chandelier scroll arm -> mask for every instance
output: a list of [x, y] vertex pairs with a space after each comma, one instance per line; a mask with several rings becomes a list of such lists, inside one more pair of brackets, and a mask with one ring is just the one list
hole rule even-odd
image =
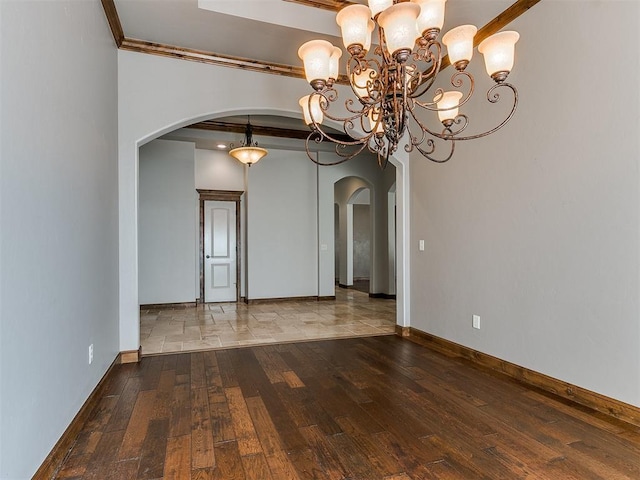
[[[339, 145], [350, 146], [355, 146], [367, 143], [374, 132], [365, 128], [364, 127], [363, 119], [373, 107], [365, 105], [361, 111], [354, 110], [348, 107], [353, 103], [353, 99], [347, 99], [345, 102], [345, 108], [354, 115], [346, 117], [339, 117], [329, 113], [329, 109], [331, 102], [337, 100], [337, 92], [332, 88], [328, 88], [323, 91], [315, 92], [309, 96], [308, 103], [309, 112], [313, 112], [311, 105], [313, 96], [319, 96], [319, 106], [322, 112], [323, 119], [319, 121], [311, 114], [311, 121], [310, 126], [313, 134], [315, 131], [321, 139], [326, 139]], [[324, 117], [342, 124], [342, 129], [345, 134], [354, 140], [351, 141], [341, 140], [323, 130], [321, 123], [324, 121]], [[356, 133], [354, 122], [360, 120], [365, 135], [361, 137], [356, 137], [352, 134]]]
[[[439, 42], [431, 41], [424, 47], [425, 53], [429, 52], [432, 65], [430, 69], [418, 72], [417, 79], [418, 84], [413, 92], [409, 96], [412, 98], [418, 98], [426, 93], [433, 85], [437, 77], [441, 70], [442, 60], [442, 47]], [[420, 57], [420, 50], [414, 54], [414, 61], [424, 60], [424, 55]], [[437, 54], [431, 50], [432, 47], [436, 48]]]
[[312, 155], [310, 147], [310, 142], [321, 143], [323, 139], [322, 132], [315, 130], [310, 132], [305, 141], [305, 150], [309, 159], [314, 163], [320, 166], [333, 166], [342, 164], [353, 158], [361, 153], [367, 145], [367, 143], [357, 143], [361, 146], [354, 152], [349, 154], [342, 153], [338, 150], [345, 148], [347, 145], [341, 143], [337, 143], [335, 147], [336, 154], [341, 158], [334, 162], [330, 162], [326, 163], [316, 160]]
[[[451, 85], [457, 88], [463, 87], [465, 83], [462, 77], [466, 77], [468, 79], [469, 87], [468, 91], [458, 103], [457, 108], [461, 107], [469, 101], [475, 92], [475, 80], [472, 74], [465, 71], [456, 71], [451, 78]], [[437, 100], [430, 102], [423, 102], [414, 99], [415, 104], [426, 110], [437, 112], [442, 110], [437, 107]], [[439, 87], [434, 93], [436, 98], [443, 95], [444, 91]], [[494, 88], [498, 85], [495, 85], [491, 88]]]
[[[455, 140], [450, 140], [451, 149], [448, 155], [443, 159], [439, 159], [431, 156], [429, 152], [427, 152], [417, 145], [416, 148], [422, 156], [435, 163], [445, 163], [452, 158], [455, 151]], [[433, 142], [431, 139], [428, 141]]]
[[448, 141], [453, 140], [458, 140], [459, 138], [454, 136], [466, 128], [468, 124], [468, 119], [465, 114], [458, 115], [458, 119], [455, 123], [464, 123], [461, 128], [453, 132], [449, 127], [445, 128], [443, 132], [439, 132], [432, 130], [419, 120], [416, 115], [414, 109], [409, 109], [409, 112], [414, 122], [415, 122], [422, 132], [421, 140], [417, 140], [418, 137], [414, 136], [412, 132], [411, 123], [408, 124], [408, 129], [411, 135], [411, 144], [417, 147], [424, 142], [427, 134], [439, 139]]
[[[405, 151], [410, 152], [415, 148], [423, 157], [435, 163], [444, 163], [448, 161], [452, 158], [455, 151], [455, 139], [450, 137], [446, 140], [450, 145], [450, 150], [448, 154], [445, 158], [437, 158], [431, 155], [435, 152], [436, 146], [435, 142], [432, 138], [426, 139], [426, 144], [429, 148], [428, 150], [421, 147], [425, 140], [426, 132], [422, 131], [422, 138], [419, 140], [411, 134], [411, 143], [405, 146]], [[445, 132], [449, 129], [445, 128]]]
[[518, 93], [516, 88], [512, 84], [503, 82], [495, 85], [490, 88], [487, 93], [487, 100], [491, 103], [497, 103], [500, 99], [499, 93], [495, 92], [498, 88], [503, 87], [509, 88], [514, 93], [514, 99], [512, 107], [506, 118], [498, 125], [491, 129], [478, 134], [467, 136], [455, 136], [455, 140], [461, 140], [459, 141], [478, 139], [489, 135], [499, 130], [511, 120], [517, 108], [518, 102]]
[[[376, 59], [360, 57], [351, 57], [346, 65], [347, 71], [347, 78], [349, 78], [349, 85], [356, 98], [364, 105], [370, 105], [379, 102], [380, 98], [375, 98], [375, 93], [378, 91], [381, 77], [384, 69], [382, 64]], [[366, 82], [363, 86], [356, 82], [356, 76], [361, 74], [366, 71], [370, 71], [368, 78], [364, 79]], [[356, 88], [364, 88], [368, 93], [373, 95], [366, 98], [362, 97], [358, 92]], [[378, 85], [378, 89], [374, 88]]]

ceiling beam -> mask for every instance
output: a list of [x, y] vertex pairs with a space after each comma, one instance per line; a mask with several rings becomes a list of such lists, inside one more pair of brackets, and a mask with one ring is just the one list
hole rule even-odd
[[[308, 130], [302, 130], [278, 127], [269, 127], [256, 125], [251, 123], [253, 135], [295, 139], [306, 140], [311, 132]], [[185, 128], [213, 131], [218, 131], [245, 134], [246, 124], [242, 124], [212, 120], [207, 120], [184, 127]], [[332, 134], [332, 136], [343, 141], [353, 141], [352, 137], [342, 134]]]
[[119, 17], [115, 4], [114, 0], [102, 0], [102, 3], [104, 11], [117, 47], [120, 48], [125, 37], [121, 23]]
[[328, 10], [336, 12], [345, 7], [346, 6], [354, 4], [354, 2], [347, 0], [283, 0], [288, 2], [323, 9]]
[[301, 78], [305, 78], [304, 73], [304, 69], [300, 67], [243, 58], [166, 44], [150, 42], [142, 40], [129, 38], [125, 37], [119, 49], [192, 61], [265, 73]]

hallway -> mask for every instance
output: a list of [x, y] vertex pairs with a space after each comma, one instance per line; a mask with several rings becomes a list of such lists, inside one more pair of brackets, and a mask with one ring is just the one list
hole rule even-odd
[[142, 355], [182, 352], [320, 339], [392, 334], [395, 330], [395, 300], [369, 298], [368, 294], [352, 289], [336, 288], [336, 301], [290, 301], [263, 303], [248, 305], [243, 303], [209, 304], [188, 308], [140, 310]]

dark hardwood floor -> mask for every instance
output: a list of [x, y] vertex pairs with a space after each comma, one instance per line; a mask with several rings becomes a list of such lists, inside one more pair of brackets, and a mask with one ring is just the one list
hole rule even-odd
[[56, 478], [63, 479], [317, 479], [386, 480], [459, 479], [640, 479], [640, 429], [517, 383], [509, 379], [394, 336], [382, 336], [189, 353], [144, 358], [140, 364], [118, 365], [95, 414], [80, 434]]

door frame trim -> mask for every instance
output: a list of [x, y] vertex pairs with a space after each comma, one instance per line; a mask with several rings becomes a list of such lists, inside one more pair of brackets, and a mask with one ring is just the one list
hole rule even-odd
[[240, 213], [240, 207], [241, 197], [245, 191], [215, 190], [196, 189], [199, 195], [199, 215], [200, 233], [199, 237], [200, 293], [197, 303], [201, 304], [205, 303], [204, 296], [204, 209], [205, 201], [226, 201], [235, 203], [236, 215], [236, 302], [240, 300], [240, 289], [241, 279], [240, 275], [241, 269], [241, 258]]

